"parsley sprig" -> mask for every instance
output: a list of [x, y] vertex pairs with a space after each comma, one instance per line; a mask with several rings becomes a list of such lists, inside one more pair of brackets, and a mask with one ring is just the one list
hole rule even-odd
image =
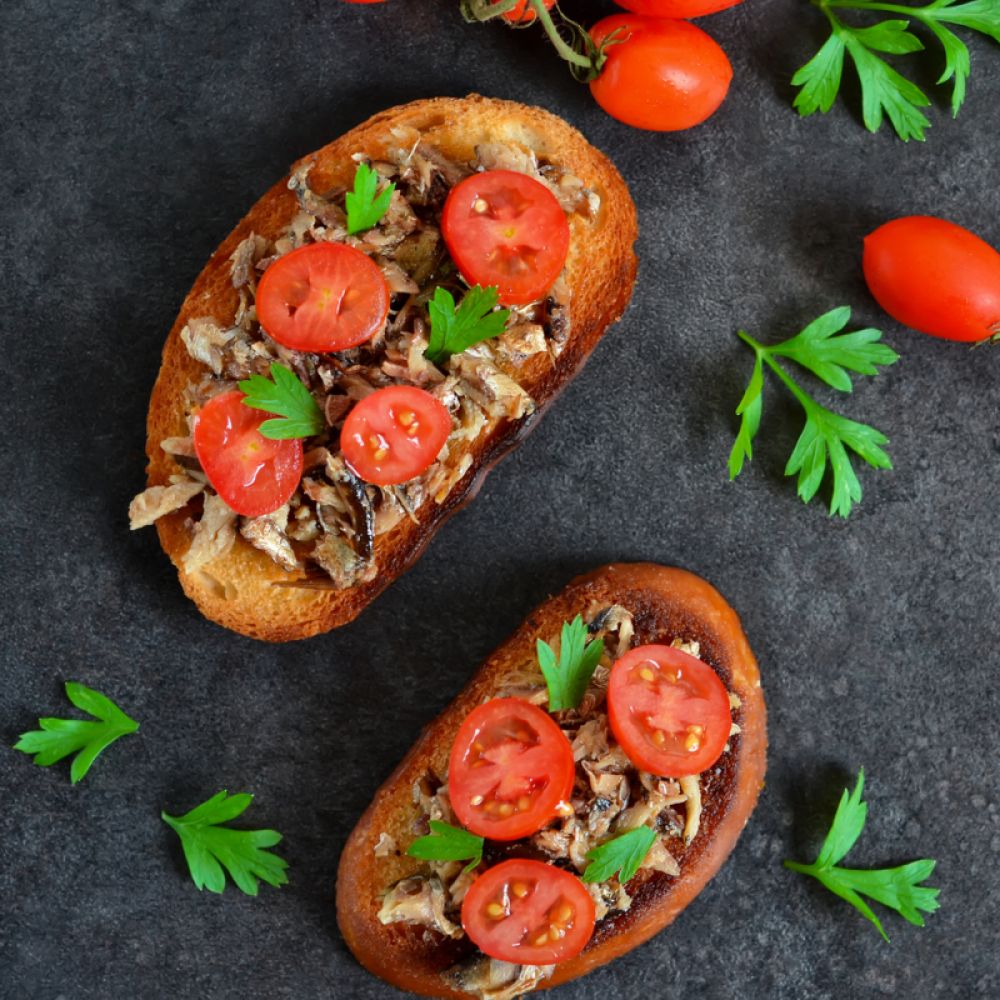
[[853, 794], [844, 790], [831, 827], [815, 862], [809, 865], [786, 860], [784, 866], [793, 871], [816, 878], [829, 890], [852, 905], [873, 923], [885, 941], [889, 939], [879, 919], [864, 900], [863, 895], [896, 911], [912, 924], [923, 927], [925, 922], [921, 912], [932, 913], [939, 908], [938, 889], [919, 884], [929, 878], [937, 863], [933, 860], [917, 860], [892, 869], [858, 870], [837, 867], [837, 863], [851, 850], [863, 830], [867, 817], [867, 803], [862, 801], [865, 772], [861, 769]]
[[796, 336], [774, 346], [764, 346], [742, 330], [737, 335], [754, 350], [755, 360], [750, 382], [735, 412], [742, 419], [729, 459], [729, 478], [735, 479], [752, 456], [752, 444], [760, 425], [763, 405], [764, 365], [771, 369], [802, 406], [807, 420], [784, 471], [787, 476], [798, 474], [798, 496], [807, 504], [815, 496], [824, 478], [828, 463], [832, 472], [831, 515], [848, 516], [854, 503], [861, 500], [862, 490], [847, 450], [848, 448], [874, 468], [892, 469], [891, 459], [881, 446], [889, 441], [879, 430], [836, 414], [813, 400], [775, 359], [782, 356], [800, 365], [837, 391], [852, 392], [851, 372], [869, 375], [878, 374], [878, 366], [889, 366], [899, 359], [895, 351], [879, 341], [882, 333], [874, 328], [840, 334], [850, 319], [851, 310], [842, 306], [819, 317]]
[[579, 614], [572, 622], [564, 622], [562, 627], [558, 663], [553, 649], [541, 639], [536, 639], [536, 648], [539, 665], [548, 687], [550, 712], [579, 707], [588, 685], [604, 651], [603, 638], [587, 641], [588, 630]]
[[484, 844], [484, 838], [473, 834], [462, 828], [437, 820], [430, 820], [431, 834], [417, 839], [408, 847], [407, 854], [418, 859], [442, 861], [459, 860], [469, 860], [464, 871], [471, 871], [481, 863]]
[[608, 880], [617, 872], [620, 884], [624, 885], [634, 877], [656, 839], [657, 833], [649, 826], [640, 826], [624, 833], [587, 852], [585, 858], [590, 862], [580, 879], [585, 882], [602, 882]]
[[503, 333], [510, 313], [508, 309], [495, 309], [498, 299], [498, 290], [496, 286], [484, 287], [477, 285], [468, 290], [457, 307], [453, 296], [447, 289], [438, 286], [428, 304], [431, 326], [429, 343], [424, 356], [434, 363], [444, 363], [452, 354], [457, 354], [482, 341], [496, 337]]
[[289, 368], [277, 363], [272, 363], [270, 370], [272, 381], [258, 374], [252, 374], [249, 379], [239, 382], [238, 387], [245, 394], [244, 405], [280, 416], [262, 423], [258, 429], [264, 437], [277, 440], [309, 437], [321, 432], [325, 426], [323, 414], [311, 392]]
[[283, 836], [273, 830], [239, 830], [220, 825], [239, 817], [250, 805], [254, 796], [244, 793], [230, 796], [223, 790], [182, 816], [176, 818], [162, 811], [161, 818], [179, 835], [192, 879], [199, 890], [221, 893], [226, 886], [226, 871], [240, 890], [251, 896], [256, 896], [260, 879], [276, 888], [287, 883], [287, 861], [267, 850], [281, 841]]
[[139, 723], [128, 716], [109, 698], [97, 691], [75, 682], [66, 682], [65, 689], [67, 696], [73, 705], [94, 717], [97, 721], [45, 717], [38, 719], [40, 730], [23, 733], [13, 749], [35, 755], [34, 764], [41, 766], [49, 766], [72, 754], [76, 754], [71, 766], [71, 781], [74, 785], [84, 778], [100, 753], [121, 737], [134, 733], [139, 729]]
[[[850, 56], [861, 84], [863, 117], [866, 128], [875, 133], [887, 115], [899, 138], [923, 141], [930, 122], [921, 109], [932, 103], [920, 88], [895, 70], [880, 54], [903, 55], [923, 50], [923, 42], [909, 30], [911, 17], [933, 34], [944, 50], [945, 65], [938, 84], [952, 83], [952, 114], [956, 117], [965, 99], [972, 62], [967, 45], [946, 25], [956, 25], [985, 34], [1000, 43], [1000, 7], [995, 0], [973, 0], [961, 4], [954, 0], [936, 0], [922, 7], [862, 0], [813, 0], [829, 21], [832, 33], [818, 53], [793, 76], [792, 84], [801, 88], [793, 104], [802, 116], [829, 111], [838, 95], [846, 56]], [[901, 15], [864, 28], [845, 23], [833, 10], [845, 9]]]
[[380, 192], [376, 194], [379, 178], [379, 174], [366, 163], [362, 162], [358, 166], [355, 174], [353, 191], [347, 193], [345, 199], [347, 218], [347, 232], [352, 235], [371, 228], [377, 224], [385, 214], [389, 207], [395, 187], [395, 183], [390, 183]]

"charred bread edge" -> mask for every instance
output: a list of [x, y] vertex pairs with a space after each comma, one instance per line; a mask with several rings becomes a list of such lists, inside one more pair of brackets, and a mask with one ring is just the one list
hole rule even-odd
[[564, 618], [583, 610], [594, 600], [622, 604], [635, 613], [637, 625], [643, 620], [674, 634], [702, 641], [702, 654], [743, 702], [734, 714], [743, 729], [723, 759], [726, 775], [721, 801], [706, 802], [708, 826], [687, 849], [680, 878], [673, 879], [655, 873], [635, 892], [630, 910], [600, 924], [588, 947], [576, 958], [562, 964], [538, 988], [543, 989], [575, 979], [641, 944], [674, 920], [718, 870], [730, 853], [754, 806], [763, 783], [766, 761], [766, 713], [758, 668], [736, 613], [708, 582], [685, 570], [646, 563], [608, 565], [576, 579], [560, 594], [539, 606], [510, 638], [489, 657], [454, 701], [426, 728], [406, 756], [378, 791], [347, 841], [340, 860], [336, 893], [337, 916], [343, 937], [363, 967], [396, 986], [423, 995], [451, 998], [469, 997], [467, 993], [447, 987], [439, 973], [450, 964], [449, 941], [439, 945], [437, 954], [425, 939], [399, 932], [399, 925], [384, 926], [377, 920], [379, 894], [389, 886], [379, 883], [395, 860], [381, 865], [373, 852], [381, 831], [399, 832], [399, 849], [404, 852], [413, 834], [393, 827], [393, 817], [406, 814], [413, 784], [431, 764], [445, 762], [456, 730], [467, 712], [496, 691], [497, 680], [518, 663], [530, 660], [535, 637], [555, 634]]
[[[352, 621], [376, 596], [417, 560], [440, 525], [475, 496], [489, 470], [533, 428], [539, 417], [580, 368], [608, 326], [621, 316], [630, 298], [637, 264], [633, 246], [637, 233], [635, 209], [624, 181], [610, 162], [566, 122], [539, 108], [472, 95], [464, 99], [440, 98], [418, 101], [382, 112], [296, 164], [314, 162], [310, 181], [319, 189], [349, 182], [354, 152], [382, 155], [390, 129], [400, 125], [421, 129], [429, 141], [456, 158], [470, 159], [475, 145], [484, 141], [527, 141], [542, 157], [563, 164], [602, 196], [601, 212], [595, 225], [575, 218], [566, 278], [571, 288], [571, 333], [559, 358], [540, 376], [523, 383], [538, 405], [536, 413], [521, 421], [503, 422], [482, 442], [471, 468], [441, 505], [429, 502], [420, 507], [417, 526], [407, 520], [381, 537], [379, 572], [374, 580], [343, 591], [272, 587], [271, 582], [296, 580], [238, 535], [232, 551], [207, 566], [212, 579], [186, 573], [180, 561], [190, 545], [187, 507], [160, 519], [156, 524], [162, 546], [178, 570], [183, 589], [208, 619], [245, 635], [269, 641], [284, 641], [307, 637]], [[240, 242], [253, 231], [273, 238], [285, 228], [295, 209], [295, 196], [287, 187], [287, 176], [266, 193], [217, 249], [191, 289], [165, 343], [161, 368], [152, 395], [147, 424], [148, 486], [163, 484], [181, 468], [159, 446], [164, 437], [188, 434], [182, 410], [185, 385], [205, 370], [188, 355], [179, 334], [191, 318], [208, 315], [223, 323], [230, 323], [238, 297], [231, 284], [229, 257]]]

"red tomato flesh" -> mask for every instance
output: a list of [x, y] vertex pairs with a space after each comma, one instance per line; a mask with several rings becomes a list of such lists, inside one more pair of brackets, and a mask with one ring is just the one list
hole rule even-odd
[[446, 407], [428, 392], [412, 386], [393, 386], [377, 390], [357, 403], [348, 414], [341, 431], [340, 446], [346, 461], [363, 480], [378, 485], [393, 485], [413, 479], [433, 463], [452, 430], [452, 419]]
[[570, 231], [566, 215], [553, 194], [540, 182], [516, 171], [494, 170], [474, 174], [457, 184], [449, 193], [442, 213], [442, 232], [449, 252], [469, 285], [498, 286], [498, 301], [503, 305], [528, 304], [541, 298], [551, 287], [564, 267], [569, 247]]
[[659, 131], [683, 130], [703, 122], [717, 110], [727, 94], [732, 77], [732, 67], [725, 53], [712, 38], [699, 28], [685, 21], [654, 18], [635, 14], [617, 14], [599, 21], [589, 32], [598, 45], [618, 28], [621, 41], [607, 48], [607, 60], [599, 76], [590, 83], [591, 92], [600, 106], [614, 118], [638, 128]]
[[289, 500], [300, 483], [303, 470], [303, 445], [300, 439], [272, 440], [260, 434], [259, 425], [274, 415], [243, 405], [244, 394], [235, 389], [212, 398], [194, 418], [193, 441], [196, 456], [212, 487], [230, 508], [243, 516], [255, 517], [274, 512]]
[[947, 220], [924, 216], [910, 216], [885, 223], [864, 240], [863, 269], [868, 286], [880, 306], [897, 321], [923, 333], [946, 339], [967, 342], [982, 341], [1000, 334], [1000, 253], [973, 233]]
[[390, 295], [387, 283], [379, 267], [361, 251], [345, 244], [324, 242], [305, 245], [275, 260], [262, 275], [257, 289], [256, 308], [261, 327], [278, 343], [295, 350], [318, 353], [345, 350], [370, 340], [383, 326], [388, 312]]
[[695, 18], [714, 13], [737, 5], [744, 0], [615, 0], [618, 6], [639, 14], [662, 18], [677, 18], [684, 19]]
[[595, 907], [588, 891], [579, 879], [565, 870], [537, 861], [515, 858], [489, 869], [472, 884], [463, 900], [461, 918], [463, 927], [469, 938], [488, 956], [503, 961], [521, 964], [546, 965], [566, 961], [580, 953], [592, 936], [595, 924]]
[[554, 817], [560, 803], [569, 800], [572, 791], [575, 769], [572, 749], [568, 739], [552, 718], [543, 710], [517, 698], [492, 699], [473, 710], [459, 728], [450, 756], [448, 786], [452, 806], [461, 823], [474, 833], [495, 840], [514, 840], [535, 833]]
[[700, 773], [713, 765], [721, 755], [730, 734], [731, 714], [727, 690], [712, 668], [698, 659], [672, 647], [657, 645], [635, 647], [615, 663], [610, 676], [607, 698], [609, 724], [616, 739], [636, 766], [655, 775], [677, 777]]

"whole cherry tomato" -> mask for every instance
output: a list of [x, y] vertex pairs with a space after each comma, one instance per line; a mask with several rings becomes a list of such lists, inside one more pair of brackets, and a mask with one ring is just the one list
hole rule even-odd
[[[506, 12], [501, 16], [510, 23], [517, 24], [521, 23], [526, 24], [532, 22], [536, 17], [536, 13], [533, 7], [528, 0], [519, 0], [512, 9]], [[549, 11], [554, 5], [557, 0], [544, 0], [544, 6]], [[369, 2], [369, 0], [364, 0], [364, 2]]]
[[635, 127], [658, 131], [682, 130], [701, 123], [716, 111], [726, 96], [732, 77], [732, 67], [724, 52], [712, 38], [699, 28], [685, 21], [662, 19], [632, 14], [617, 14], [601, 20], [589, 32], [597, 45], [618, 29], [620, 41], [608, 46], [606, 62], [598, 77], [590, 83], [592, 94], [600, 106], [613, 117]]
[[717, 12], [739, 4], [744, 0], [615, 0], [617, 5], [633, 12], [654, 17], [687, 19], [699, 17]]
[[1000, 253], [973, 233], [944, 219], [926, 216], [909, 216], [886, 223], [864, 240], [863, 269], [868, 286], [880, 306], [899, 322], [921, 332], [945, 339], [968, 342], [982, 341], [1000, 335]]

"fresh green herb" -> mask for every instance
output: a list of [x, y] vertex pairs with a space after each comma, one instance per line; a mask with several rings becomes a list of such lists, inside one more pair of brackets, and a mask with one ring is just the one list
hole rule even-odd
[[224, 789], [180, 818], [161, 812], [161, 818], [179, 835], [191, 876], [197, 888], [221, 894], [226, 884], [224, 868], [241, 891], [252, 896], [257, 896], [259, 879], [275, 887], [287, 884], [287, 861], [267, 850], [281, 841], [283, 836], [273, 830], [238, 830], [219, 825], [239, 817], [250, 805], [254, 797], [248, 793], [229, 796]]
[[837, 863], [850, 851], [863, 830], [867, 817], [867, 803], [861, 800], [864, 783], [864, 772], [862, 768], [853, 793], [844, 790], [831, 827], [815, 862], [809, 865], [786, 860], [784, 866], [793, 871], [814, 877], [833, 893], [850, 903], [873, 923], [885, 940], [890, 941], [878, 918], [862, 898], [860, 893], [896, 911], [912, 924], [924, 927], [924, 920], [920, 912], [932, 913], [940, 907], [937, 898], [940, 890], [919, 884], [931, 876], [936, 864], [935, 860], [918, 860], [892, 869], [856, 870], [836, 867]]
[[79, 683], [67, 682], [64, 687], [71, 704], [101, 721], [92, 721], [73, 719], [43, 718], [38, 719], [41, 730], [23, 733], [13, 749], [35, 755], [34, 763], [40, 766], [49, 766], [72, 754], [76, 754], [71, 766], [71, 781], [74, 785], [83, 779], [100, 753], [121, 737], [136, 732], [140, 724], [119, 709], [117, 705], [104, 695]]
[[590, 862], [580, 879], [585, 882], [602, 882], [609, 879], [618, 871], [619, 882], [624, 885], [634, 877], [655, 840], [657, 835], [651, 827], [641, 826], [624, 833], [587, 852], [585, 856]]
[[484, 288], [478, 285], [468, 289], [457, 309], [453, 296], [445, 288], [438, 286], [427, 306], [431, 320], [431, 333], [425, 357], [432, 362], [440, 363], [482, 341], [496, 337], [503, 333], [509, 316], [509, 309], [495, 309], [498, 299], [498, 289], [494, 286]]
[[324, 429], [325, 423], [321, 409], [310, 391], [288, 367], [273, 362], [270, 369], [273, 382], [258, 374], [251, 375], [249, 379], [239, 382], [238, 388], [245, 394], [244, 405], [278, 415], [283, 419], [275, 418], [264, 421], [258, 429], [265, 438], [278, 440], [309, 437], [319, 433]]
[[463, 829], [438, 820], [430, 820], [431, 835], [420, 837], [411, 844], [407, 851], [408, 855], [425, 860], [470, 860], [464, 870], [470, 871], [479, 865], [482, 859], [484, 839]]
[[557, 664], [555, 653], [549, 645], [540, 639], [536, 640], [536, 647], [539, 664], [547, 685], [549, 694], [549, 711], [555, 711], [576, 708], [581, 702], [594, 672], [604, 651], [603, 638], [587, 641], [588, 629], [578, 614], [572, 622], [564, 622], [561, 632], [559, 660]]
[[346, 194], [347, 232], [352, 235], [371, 228], [376, 225], [388, 210], [395, 187], [395, 183], [390, 183], [376, 196], [379, 174], [366, 163], [362, 162], [358, 166], [355, 174], [353, 191]]
[[785, 475], [798, 474], [798, 495], [806, 504], [815, 496], [823, 480], [829, 460], [833, 483], [829, 512], [846, 518], [863, 493], [846, 448], [850, 449], [875, 468], [891, 469], [893, 464], [881, 446], [889, 440], [875, 428], [838, 415], [815, 402], [786, 372], [775, 358], [784, 357], [801, 365], [833, 388], [843, 392], [852, 392], [851, 371], [868, 375], [878, 374], [878, 366], [889, 366], [899, 359], [897, 353], [880, 341], [881, 331], [868, 329], [842, 334], [852, 312], [845, 306], [824, 314], [791, 339], [772, 346], [764, 346], [741, 330], [737, 335], [755, 351], [755, 362], [750, 382], [736, 410], [742, 421], [729, 458], [729, 479], [737, 478], [747, 460], [752, 459], [752, 443], [761, 423], [764, 365], [769, 366], [805, 410], [806, 423], [785, 468]]
[[[801, 88], [793, 104], [802, 116], [829, 112], [839, 92], [846, 53], [851, 57], [861, 83], [863, 119], [867, 128], [874, 133], [880, 128], [886, 114], [900, 139], [923, 141], [929, 121], [921, 109], [932, 103], [925, 93], [877, 54], [903, 55], [924, 49], [921, 40], [909, 31], [911, 17], [933, 34], [944, 48], [945, 66], [938, 83], [952, 82], [952, 114], [956, 117], [964, 101], [971, 67], [969, 48], [946, 24], [956, 25], [985, 34], [1000, 43], [1000, 5], [994, 0], [973, 0], [961, 4], [954, 0], [936, 0], [922, 7], [862, 0], [813, 0], [829, 21], [832, 33], [817, 54], [793, 76], [792, 84]], [[861, 29], [847, 24], [833, 12], [837, 8], [902, 15], [903, 19], [890, 19]]]

